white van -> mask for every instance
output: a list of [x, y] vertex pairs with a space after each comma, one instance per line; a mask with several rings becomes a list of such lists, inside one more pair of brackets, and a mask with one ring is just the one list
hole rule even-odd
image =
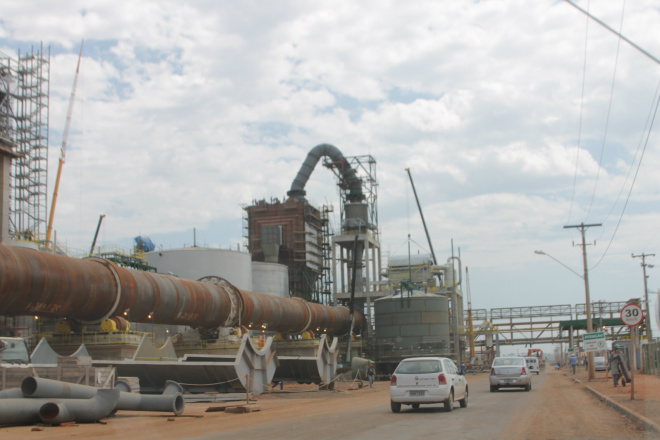
[[530, 356], [532, 357], [525, 357], [527, 367], [531, 374], [532, 373], [536, 373], [538, 376], [540, 373], [539, 359], [536, 357]]

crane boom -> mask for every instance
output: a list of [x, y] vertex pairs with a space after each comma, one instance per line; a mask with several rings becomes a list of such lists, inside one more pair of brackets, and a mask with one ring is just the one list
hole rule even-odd
[[93, 254], [98, 236], [100, 230], [101, 224], [105, 216], [105, 214], [101, 214], [99, 218], [99, 219], [96, 230], [93, 240], [90, 250], [89, 254], [90, 258]]
[[47, 229], [45, 246], [48, 250], [50, 246], [50, 242], [53, 226], [53, 221], [61, 175], [66, 156], [66, 149], [68, 141], [69, 131], [70, 126], [78, 79], [84, 42], [84, 38], [81, 43], [81, 44], [78, 62], [68, 108], [62, 142], [61, 152], [55, 184]]
[[426, 236], [430, 249], [434, 265], [437, 265], [437, 261], [435, 255], [431, 241], [422, 210], [416, 191], [412, 176], [410, 172], [410, 168], [406, 168], [411, 184], [416, 201], [420, 214]]

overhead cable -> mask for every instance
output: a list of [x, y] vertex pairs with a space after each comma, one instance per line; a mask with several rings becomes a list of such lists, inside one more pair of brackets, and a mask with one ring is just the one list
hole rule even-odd
[[652, 60], [656, 63], [660, 65], [660, 60], [652, 55], [648, 52], [621, 34], [610, 27], [602, 21], [592, 15], [569, 0], [564, 1], [577, 9], [604, 27], [611, 32], [618, 36], [632, 46]]
[[[617, 41], [617, 48], [614, 65], [614, 68], [611, 86], [609, 103], [606, 117], [605, 126], [598, 165], [596, 179], [594, 186], [590, 203], [587, 211], [586, 218], [588, 218], [594, 201], [599, 180], [600, 170], [601, 170], [608, 130], [613, 98], [614, 87], [615, 83], [620, 49], [621, 37]], [[622, 30], [625, 5], [625, 0], [624, 0], [621, 13], [620, 30]]]
[[635, 182], [637, 178], [646, 149], [648, 145], [648, 141], [651, 133], [654, 121], [657, 115], [658, 107], [660, 103], [660, 96], [656, 95], [656, 102], [651, 123], [648, 129], [646, 138], [642, 152], [640, 156], [637, 168], [628, 194], [618, 221], [616, 227], [608, 245], [603, 254], [597, 263], [591, 269], [597, 267], [603, 259], [607, 253], [612, 243], [620, 225], [632, 192]]

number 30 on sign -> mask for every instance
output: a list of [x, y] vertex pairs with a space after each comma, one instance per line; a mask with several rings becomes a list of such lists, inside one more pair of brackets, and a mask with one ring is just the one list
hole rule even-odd
[[642, 310], [640, 306], [636, 304], [628, 304], [621, 309], [621, 319], [624, 324], [630, 326], [635, 326], [641, 323], [644, 317]]

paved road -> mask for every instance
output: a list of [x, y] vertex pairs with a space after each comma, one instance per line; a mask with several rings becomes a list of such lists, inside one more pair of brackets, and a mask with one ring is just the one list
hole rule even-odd
[[195, 437], [199, 439], [214, 439], [223, 434], [237, 438], [266, 438], [295, 440], [351, 438], [358, 438], [362, 440], [375, 440], [437, 437], [441, 433], [442, 437], [458, 439], [483, 439], [497, 437], [494, 433], [501, 433], [506, 431], [514, 419], [527, 409], [533, 406], [546, 379], [543, 375], [534, 377], [532, 392], [514, 389], [491, 393], [488, 388], [488, 375], [468, 376], [470, 387], [468, 408], [460, 408], [457, 401], [453, 412], [446, 413], [441, 405], [423, 406], [415, 412], [410, 406], [403, 406], [400, 414], [393, 414], [390, 409], [388, 392], [386, 388], [374, 393], [374, 398], [364, 402], [358, 408], [352, 402], [341, 399], [336, 401], [337, 407], [319, 414], [301, 414], [297, 417], [278, 420], [265, 425], [253, 425], [227, 432]]

